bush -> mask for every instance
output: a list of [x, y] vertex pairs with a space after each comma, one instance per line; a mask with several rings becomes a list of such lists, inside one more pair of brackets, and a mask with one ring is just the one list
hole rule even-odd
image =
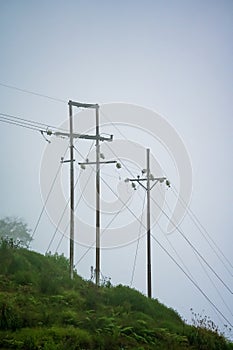
[[4, 300], [0, 301], [0, 330], [10, 330], [15, 331], [16, 329], [20, 328], [22, 324], [17, 311], [16, 306], [15, 306]]

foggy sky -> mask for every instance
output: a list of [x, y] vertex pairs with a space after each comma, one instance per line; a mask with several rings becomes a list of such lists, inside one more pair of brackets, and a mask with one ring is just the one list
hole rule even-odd
[[[175, 128], [183, 140], [191, 159], [193, 172], [193, 187], [190, 207], [228, 258], [232, 261], [232, 227], [233, 188], [231, 182], [233, 174], [232, 155], [233, 107], [232, 103], [233, 81], [233, 1], [200, 1], [97, 1], [2, 1], [0, 3], [0, 82], [66, 100], [71, 99], [84, 102], [99, 103], [120, 102], [136, 104], [157, 111]], [[43, 205], [40, 192], [39, 173], [46, 142], [39, 133], [1, 123], [1, 170], [0, 193], [1, 203], [0, 216], [18, 216], [24, 218], [30, 227], [34, 228]], [[208, 315], [221, 326], [225, 323], [166, 255], [154, 243], [153, 248], [153, 296], [176, 310], [185, 318], [190, 319], [190, 308]], [[0, 85], [0, 113], [7, 113], [48, 124], [58, 126], [68, 118], [67, 104], [5, 88]], [[198, 283], [228, 319], [233, 322], [232, 311], [227, 310], [222, 299], [232, 308], [232, 297], [208, 270], [221, 296], [216, 292], [197, 259], [178, 234], [174, 233], [169, 238], [193, 274]], [[114, 284], [130, 284], [136, 243], [123, 248], [102, 251], [102, 271], [105, 276], [109, 276]], [[225, 270], [187, 216], [181, 225], [182, 229], [229, 286], [233, 288], [232, 278]], [[44, 213], [36, 234], [32, 248], [44, 253], [55, 228]], [[146, 294], [145, 241], [139, 244], [138, 258], [133, 286]], [[78, 272], [85, 278], [90, 278], [90, 266], [94, 264], [94, 253], [92, 249], [78, 267]], [[167, 241], [158, 228], [154, 227], [153, 232], [168, 250], [172, 251]], [[68, 241], [65, 239], [59, 251], [68, 254]], [[85, 253], [85, 247], [78, 246], [76, 255]]]

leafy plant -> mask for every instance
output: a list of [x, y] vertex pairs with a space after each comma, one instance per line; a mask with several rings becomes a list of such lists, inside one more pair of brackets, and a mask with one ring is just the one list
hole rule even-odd
[[195, 325], [191, 326], [185, 324], [175, 311], [164, 306], [157, 300], [149, 299], [137, 291], [121, 285], [116, 287], [107, 285], [98, 287], [90, 281], [85, 281], [75, 273], [72, 281], [69, 277], [69, 261], [63, 256], [49, 254], [44, 256], [21, 247], [16, 247], [4, 241], [0, 246], [0, 349], [71, 350], [87, 349], [92, 350], [121, 350], [125, 349], [146, 350], [159, 349], [157, 350], [206, 349], [233, 349], [232, 343], [228, 342], [217, 330], [208, 318], [193, 314]]
[[8, 241], [12, 246], [14, 245], [15, 247], [20, 246], [28, 246], [32, 239], [30, 233], [30, 229], [29, 229], [27, 224], [23, 222], [23, 220], [18, 218], [14, 218], [6, 217], [2, 219], [0, 219], [0, 238], [1, 238]]

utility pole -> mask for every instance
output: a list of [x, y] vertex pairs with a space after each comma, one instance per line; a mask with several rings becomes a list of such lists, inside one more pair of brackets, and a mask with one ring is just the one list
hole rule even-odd
[[[100, 136], [99, 129], [99, 105], [97, 104], [80, 103], [69, 100], [68, 104], [69, 106], [69, 124], [70, 128], [69, 133], [62, 132], [58, 132], [52, 133], [56, 136], [65, 136], [69, 137], [70, 141], [70, 160], [61, 160], [62, 163], [70, 162], [70, 278], [73, 279], [74, 257], [74, 160], [74, 146], [73, 142], [74, 138], [87, 139], [92, 140], [96, 140], [96, 162], [91, 164], [96, 164], [96, 284], [99, 285], [100, 267], [100, 163], [116, 163], [116, 161], [100, 162], [100, 141], [113, 141], [113, 135], [110, 135], [110, 137], [106, 137]], [[96, 113], [96, 135], [79, 134], [73, 132], [73, 114], [72, 107], [83, 108], [88, 108], [95, 109]], [[90, 164], [88, 163], [82, 163], [85, 164]]]
[[74, 256], [74, 156], [73, 135], [73, 124], [72, 105], [72, 101], [69, 101], [68, 106], [69, 104], [69, 112], [70, 132], [70, 278], [73, 279]]
[[[95, 276], [95, 280], [97, 287], [100, 283], [100, 246], [101, 248], [100, 239], [100, 217], [101, 219], [100, 212], [100, 165], [103, 164], [116, 164], [117, 168], [119, 168], [122, 166], [116, 160], [102, 161], [100, 161], [100, 153], [99, 136], [95, 139], [97, 140], [96, 145], [96, 161], [94, 162], [86, 161], [88, 162], [79, 162], [78, 164], [85, 168], [86, 165], [96, 165], [96, 261]], [[98, 110], [96, 110], [96, 135], [98, 135], [99, 131], [99, 119]]]
[[[142, 186], [146, 191], [147, 197], [147, 292], [148, 298], [152, 298], [152, 293], [151, 272], [151, 233], [150, 212], [150, 193], [153, 188], [158, 182], [163, 183], [166, 179], [166, 185], [170, 187], [170, 183], [165, 177], [157, 178], [156, 178], [151, 174], [150, 169], [150, 149], [146, 149], [146, 169], [142, 169], [142, 175], [146, 174], [146, 177], [142, 177], [138, 176], [137, 178], [129, 178], [124, 181], [128, 182], [132, 182], [132, 186], [135, 190], [136, 189], [135, 182], [136, 182]], [[152, 186], [151, 185], [151, 181], [153, 181], [154, 182]], [[146, 183], [146, 187], [143, 183], [147, 182]]]
[[100, 146], [98, 137], [99, 135], [99, 107], [97, 104], [96, 109], [96, 285], [99, 285], [100, 275], [100, 163]]
[[151, 298], [152, 293], [151, 288], [152, 290], [151, 281], [151, 234], [150, 229], [151, 231], [150, 224], [150, 149], [147, 149], [147, 184], [146, 188], [147, 196], [147, 283], [148, 297]]

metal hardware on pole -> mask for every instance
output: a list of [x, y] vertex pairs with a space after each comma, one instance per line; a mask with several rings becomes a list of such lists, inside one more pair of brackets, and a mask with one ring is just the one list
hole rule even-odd
[[[66, 160], [62, 159], [61, 162], [66, 163], [70, 162], [70, 278], [73, 279], [74, 259], [74, 160], [74, 148], [73, 139], [76, 138], [85, 139], [96, 140], [96, 162], [86, 163], [84, 164], [96, 164], [96, 284], [99, 285], [100, 277], [100, 164], [118, 163], [115, 161], [100, 162], [100, 141], [113, 141], [113, 134], [108, 137], [104, 137], [100, 135], [99, 126], [99, 105], [97, 104], [80, 103], [69, 100], [68, 104], [69, 106], [69, 124], [70, 128], [69, 133], [63, 132], [55, 132], [53, 134], [50, 130], [48, 133], [49, 135], [54, 134], [55, 136], [59, 136], [63, 137], [66, 136], [70, 138], [70, 159]], [[96, 134], [94, 135], [78, 134], [73, 132], [73, 114], [72, 107], [85, 108], [90, 108], [95, 109], [96, 113]]]
[[[150, 171], [150, 149], [146, 149], [146, 169], [142, 170], [142, 174], [146, 174], [146, 177], [139, 178], [141, 177], [139, 176], [136, 178], [128, 178], [124, 181], [128, 182], [131, 181], [133, 186], [134, 184], [134, 189], [136, 189], [134, 182], [136, 182], [142, 186], [146, 191], [147, 195], [147, 292], [148, 298], [152, 298], [152, 294], [151, 263], [151, 233], [150, 212], [150, 193], [153, 188], [158, 182], [163, 183], [166, 179], [166, 185], [170, 187], [170, 182], [164, 177], [153, 177]], [[150, 183], [152, 180], [154, 183], [151, 187]], [[146, 187], [143, 183], [147, 182], [146, 183]]]

